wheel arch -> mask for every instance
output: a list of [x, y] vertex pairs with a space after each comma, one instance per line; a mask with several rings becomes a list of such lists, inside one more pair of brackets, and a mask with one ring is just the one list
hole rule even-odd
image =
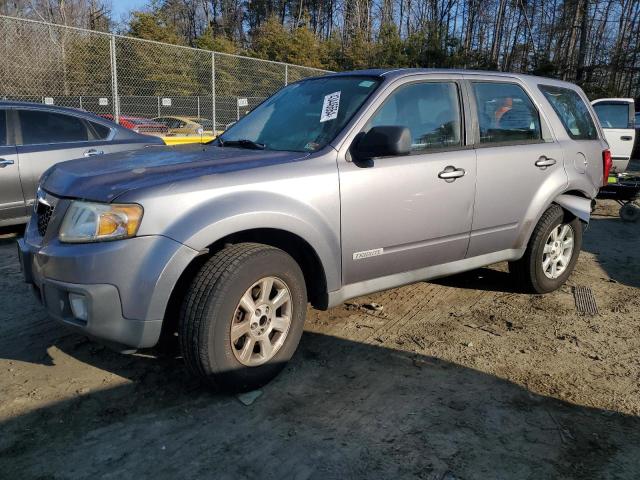
[[314, 308], [324, 310], [328, 308], [328, 298], [327, 277], [324, 266], [318, 254], [311, 244], [300, 236], [289, 231], [276, 228], [252, 228], [228, 234], [214, 241], [201, 251], [200, 255], [192, 259], [180, 275], [171, 292], [166, 306], [161, 336], [165, 339], [177, 331], [179, 314], [183, 297], [195, 275], [213, 255], [229, 245], [248, 242], [269, 245], [282, 250], [289, 254], [299, 265], [304, 275], [308, 299]]
[[582, 192], [577, 190], [572, 190], [559, 195], [551, 202], [557, 204], [567, 212], [580, 219], [584, 223], [589, 224], [592, 205], [592, 199]]
[[523, 233], [519, 238], [516, 244], [516, 248], [525, 249], [536, 226], [542, 217], [545, 211], [553, 204], [557, 204], [569, 215], [579, 218], [583, 223], [588, 224], [590, 219], [592, 200], [585, 192], [578, 190], [569, 190], [557, 192], [549, 200], [545, 202], [535, 211], [535, 215], [531, 215], [526, 223], [526, 228], [523, 229]]

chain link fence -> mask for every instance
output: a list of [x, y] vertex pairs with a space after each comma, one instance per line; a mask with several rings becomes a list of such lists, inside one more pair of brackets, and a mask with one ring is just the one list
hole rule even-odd
[[202, 124], [219, 131], [240, 118], [266, 98], [287, 84], [304, 78], [329, 73], [323, 70], [180, 46], [0, 15], [0, 99], [20, 100], [59, 105], [87, 110], [122, 122], [144, 122], [151, 126], [159, 118], [166, 122], [166, 117], [180, 117], [203, 120]]

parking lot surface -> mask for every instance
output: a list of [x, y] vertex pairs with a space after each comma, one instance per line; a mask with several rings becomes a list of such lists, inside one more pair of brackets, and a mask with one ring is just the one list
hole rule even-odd
[[[448, 479], [639, 478], [640, 466], [640, 224], [621, 223], [614, 202], [600, 202], [586, 236], [577, 269], [563, 289], [546, 296], [519, 294], [502, 264], [430, 283], [424, 282], [360, 298], [326, 312], [310, 311], [301, 345], [291, 364], [248, 406], [232, 395], [207, 391], [186, 375], [180, 357], [148, 351], [125, 357], [52, 323], [22, 281], [12, 234], [0, 240], [0, 477], [25, 479], [102, 478], [263, 478], [267, 479], [398, 478]], [[600, 314], [590, 317], [577, 313], [572, 290], [575, 285], [592, 288]]]

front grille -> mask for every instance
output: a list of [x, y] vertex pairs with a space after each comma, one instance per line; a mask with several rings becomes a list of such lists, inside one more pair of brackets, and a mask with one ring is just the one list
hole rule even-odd
[[46, 235], [47, 228], [54, 210], [55, 208], [40, 201], [39, 200], [36, 209], [37, 225], [38, 233], [42, 236]]

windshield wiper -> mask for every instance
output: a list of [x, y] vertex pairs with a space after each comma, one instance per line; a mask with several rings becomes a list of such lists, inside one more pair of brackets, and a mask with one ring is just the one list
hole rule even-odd
[[246, 139], [232, 140], [224, 140], [220, 138], [218, 140], [221, 147], [229, 146], [229, 147], [233, 146], [250, 149], [262, 150], [266, 148], [266, 145], [261, 143], [255, 142], [251, 140]]

